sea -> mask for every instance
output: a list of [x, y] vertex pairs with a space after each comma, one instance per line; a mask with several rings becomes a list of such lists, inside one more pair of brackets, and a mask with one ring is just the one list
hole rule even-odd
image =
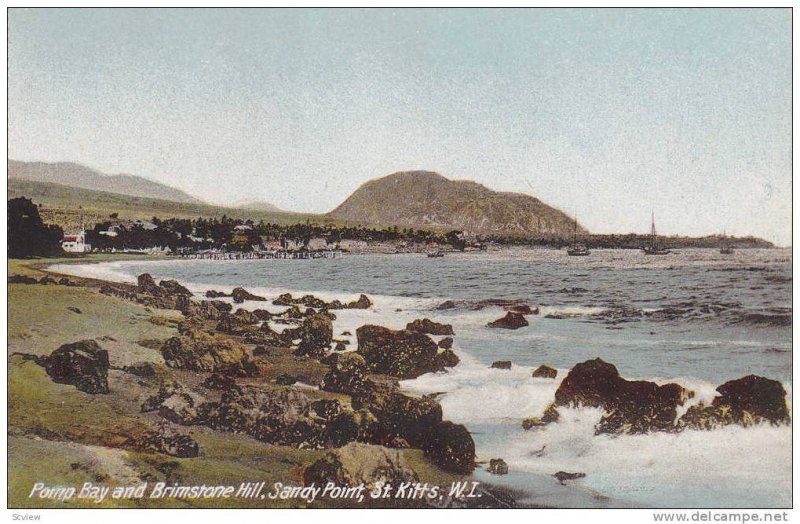
[[[492, 252], [450, 254], [441, 258], [428, 258], [424, 254], [348, 255], [333, 259], [216, 261], [194, 260], [140, 260], [54, 266], [57, 272], [131, 283], [144, 271], [157, 278], [175, 278], [198, 294], [210, 289], [229, 291], [238, 285], [271, 299], [287, 292], [350, 301], [365, 293], [375, 302], [371, 309], [335, 311], [334, 338], [350, 338], [350, 350], [356, 349], [355, 331], [360, 325], [373, 324], [399, 329], [418, 317], [454, 325], [454, 350], [462, 361], [451, 370], [400, 382], [403, 389], [417, 394], [438, 393], [445, 418], [466, 425], [477, 444], [477, 480], [514, 489], [521, 504], [552, 507], [764, 508], [791, 507], [791, 427], [766, 425], [639, 435], [594, 435], [594, 427], [603, 414], [596, 408], [560, 408], [560, 420], [541, 429], [523, 430], [522, 419], [543, 414], [560, 382], [575, 364], [598, 357], [615, 365], [624, 378], [678, 383], [697, 393], [690, 403], [712, 400], [720, 383], [754, 373], [783, 382], [791, 412], [792, 376], [792, 263], [790, 249], [740, 250], [728, 256], [709, 249], [684, 249], [666, 256], [647, 256], [635, 250], [595, 250], [587, 257], [568, 257], [564, 251], [549, 249], [506, 249]], [[526, 317], [530, 325], [517, 330], [491, 329], [486, 324], [506, 314], [496, 302], [511, 300], [539, 308], [539, 314]], [[504, 458], [510, 474], [498, 477], [485, 471], [486, 461]], [[558, 369], [557, 379], [531, 378], [531, 370], [544, 363]], [[560, 484], [552, 475], [559, 471], [586, 473], [584, 478]], [[490, 368], [498, 360], [511, 360], [511, 370]], [[264, 307], [264, 301], [242, 304], [249, 309]]]

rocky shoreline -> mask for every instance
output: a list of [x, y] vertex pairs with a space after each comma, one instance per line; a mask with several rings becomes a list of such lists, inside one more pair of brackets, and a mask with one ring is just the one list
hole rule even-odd
[[[65, 277], [10, 275], [8, 283], [26, 287], [89, 288], [103, 296], [130, 303], [154, 313], [149, 322], [156, 322], [158, 311], [172, 311], [171, 336], [150, 340], [146, 343], [159, 357], [120, 365], [96, 339], [79, 339], [60, 345], [45, 354], [23, 353], [10, 357], [38, 366], [54, 384], [66, 385], [91, 397], [120, 396], [144, 422], [135, 432], [116, 434], [111, 447], [131, 452], [202, 461], [208, 451], [200, 435], [210, 432], [220, 438], [242, 438], [313, 454], [296, 464], [291, 477], [300, 484], [328, 482], [361, 483], [426, 481], [425, 466], [408, 461], [415, 451], [449, 479], [469, 479], [477, 466], [474, 440], [465, 426], [445, 420], [436, 394], [416, 396], [401, 391], [398, 382], [458, 366], [459, 358], [451, 349], [456, 334], [451, 326], [420, 317], [398, 330], [367, 324], [354, 330], [358, 343], [355, 351], [334, 334], [333, 322], [339, 309], [370, 309], [372, 300], [364, 294], [349, 302], [326, 301], [312, 295], [263, 297], [237, 287], [230, 294], [212, 290], [198, 297], [176, 280], [155, 281], [149, 274], [141, 274], [135, 285]], [[586, 406], [604, 410], [594, 434], [632, 434], [714, 429], [725, 425], [790, 424], [784, 387], [777, 381], [751, 375], [718, 386], [718, 396], [706, 403], [693, 400], [696, 393], [679, 385], [622, 379], [614, 365], [598, 359], [576, 364], [559, 384], [550, 407], [520, 422], [524, 429], [535, 431], [557, 422], [565, 409]], [[539, 310], [522, 303], [498, 302], [507, 315], [485, 325], [486, 329], [515, 329], [527, 325], [526, 316], [539, 314]], [[490, 507], [514, 507], [516, 495], [486, 484]], [[563, 485], [586, 477], [581, 471], [553, 471], [554, 480]], [[507, 475], [510, 466], [495, 456], [485, 466], [492, 475]], [[557, 370], [544, 364], [530, 371], [532, 379], [556, 379]], [[243, 302], [263, 302], [286, 309], [240, 308]], [[400, 507], [424, 507], [427, 501], [402, 501]], [[510, 370], [511, 361], [496, 361], [491, 368]], [[451, 507], [470, 506], [470, 500], [450, 500]], [[438, 309], [457, 307], [455, 303], [445, 302]], [[80, 308], [69, 306], [73, 314], [82, 315]], [[38, 428], [33, 434], [54, 436]], [[57, 433], [55, 441], [72, 438]]]
[[[117, 367], [109, 358], [109, 353], [93, 338], [60, 345], [48, 354], [19, 353], [10, 357], [39, 365], [54, 383], [68, 385], [90, 396], [126, 396], [128, 392], [117, 390], [109, 377], [121, 373], [138, 386], [135, 401], [149, 428], [118, 443], [118, 449], [165, 455], [183, 459], [202, 457], [205, 449], [186, 429], [202, 427], [224, 434], [243, 435], [272, 446], [286, 446], [302, 450], [331, 450], [327, 455], [301, 467], [298, 477], [307, 483], [358, 479], [368, 485], [378, 482], [401, 482], [421, 477], [404, 465], [403, 450], [419, 449], [427, 461], [452, 479], [468, 478], [475, 466], [475, 444], [466, 428], [443, 419], [441, 407], [433, 396], [415, 397], [401, 392], [397, 381], [456, 366], [458, 358], [449, 348], [442, 348], [425, 333], [453, 333], [451, 328], [422, 319], [402, 331], [363, 325], [356, 333], [360, 349], [351, 351], [333, 337], [333, 321], [337, 309], [365, 309], [372, 305], [365, 294], [350, 303], [326, 302], [311, 296], [296, 298], [283, 294], [270, 302], [287, 307], [282, 313], [271, 313], [265, 309], [246, 310], [216, 298], [229, 295], [235, 303], [266, 300], [237, 287], [230, 295], [208, 292], [209, 298], [197, 297], [175, 280], [156, 282], [149, 274], [142, 274], [135, 285], [65, 278], [58, 279], [11, 275], [8, 282], [28, 286], [93, 286], [100, 294], [138, 304], [150, 310], [178, 310], [182, 317], [175, 319], [176, 336], [150, 343], [163, 361], [147, 360]], [[354, 452], [360, 459], [354, 462], [331, 457]], [[424, 506], [426, 501], [403, 501], [400, 506]], [[514, 501], [503, 495], [504, 508]], [[351, 463], [360, 465], [355, 471], [349, 469]]]

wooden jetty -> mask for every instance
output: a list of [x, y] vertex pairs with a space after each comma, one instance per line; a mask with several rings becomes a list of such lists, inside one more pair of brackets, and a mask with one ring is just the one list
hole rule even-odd
[[209, 251], [188, 252], [178, 253], [172, 256], [188, 259], [213, 260], [249, 260], [272, 259], [319, 259], [323, 258], [328, 259], [336, 258], [342, 255], [342, 250], [306, 251], [261, 251], [241, 252], [215, 251], [207, 250]]

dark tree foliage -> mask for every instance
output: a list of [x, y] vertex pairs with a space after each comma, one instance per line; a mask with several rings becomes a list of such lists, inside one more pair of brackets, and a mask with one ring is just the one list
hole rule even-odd
[[37, 206], [29, 199], [22, 197], [12, 199], [7, 201], [8, 231], [8, 258], [23, 258], [35, 256], [53, 256], [63, 254], [61, 243], [63, 236], [63, 229], [57, 226], [44, 224], [39, 214]]

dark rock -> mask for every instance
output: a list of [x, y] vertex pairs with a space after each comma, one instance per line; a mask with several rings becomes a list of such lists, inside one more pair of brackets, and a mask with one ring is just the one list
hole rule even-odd
[[420, 445], [427, 437], [427, 433], [435, 426], [442, 422], [442, 408], [433, 396], [413, 397], [402, 393], [398, 390], [396, 385], [380, 384], [370, 381], [361, 390], [353, 394], [351, 402], [354, 409], [366, 408], [373, 413], [378, 420], [378, 443], [389, 445], [400, 437], [409, 445]]
[[554, 404], [550, 404], [546, 409], [542, 417], [529, 417], [523, 420], [522, 425], [523, 429], [528, 430], [535, 427], [541, 427], [559, 420], [559, 414]]
[[167, 294], [174, 295], [193, 296], [193, 293], [183, 286], [176, 280], [162, 280], [159, 284], [160, 287], [165, 290]]
[[280, 294], [273, 302], [272, 301], [273, 305], [287, 306], [291, 306], [297, 303], [290, 293]]
[[167, 366], [174, 368], [186, 369], [197, 371], [217, 372], [241, 376], [251, 375], [256, 371], [256, 367], [245, 348], [231, 339], [198, 331], [187, 331], [182, 336], [169, 338], [161, 348], [161, 352]]
[[766, 422], [776, 425], [789, 423], [790, 419], [785, 398], [787, 393], [780, 382], [755, 375], [750, 375], [727, 382], [716, 388], [720, 395], [714, 398], [711, 406], [700, 404], [689, 408], [679, 421], [680, 428], [713, 429], [726, 425], [735, 424], [746, 426]]
[[46, 371], [53, 381], [57, 383], [73, 385], [81, 391], [92, 394], [109, 393], [109, 389], [107, 380], [109, 365], [108, 352], [100, 347], [95, 340], [84, 340], [78, 342], [62, 345], [48, 356], [40, 359]]
[[368, 491], [390, 484], [396, 486], [405, 483], [417, 482], [418, 478], [416, 474], [406, 462], [401, 451], [394, 450], [379, 446], [353, 442], [341, 448], [329, 451], [326, 455], [306, 468], [303, 474], [303, 481], [305, 485], [312, 485], [323, 486], [330, 482], [338, 486], [365, 486]]
[[331, 319], [324, 314], [314, 313], [303, 321], [299, 329], [298, 333], [300, 341], [294, 355], [318, 357], [324, 355], [325, 349], [331, 345], [333, 333], [333, 325]]
[[242, 323], [249, 324], [256, 324], [260, 322], [260, 318], [253, 313], [253, 312], [240, 308], [232, 315], [239, 319]]
[[204, 380], [201, 385], [208, 389], [225, 391], [239, 388], [234, 378], [229, 376], [217, 373], [213, 373]]
[[367, 368], [365, 359], [362, 356], [355, 353], [344, 353], [342, 354], [333, 354], [331, 360], [325, 362], [331, 366], [330, 371], [326, 374], [319, 386], [321, 390], [342, 393], [351, 394], [362, 390], [364, 383]]
[[354, 441], [365, 442], [377, 442], [380, 440], [378, 436], [378, 422], [376, 416], [366, 409], [360, 409], [355, 411], [346, 410], [340, 413], [327, 420], [325, 428], [322, 437], [322, 441], [329, 447], [338, 447]]
[[338, 352], [342, 352], [346, 350], [347, 348], [344, 342], [340, 341], [338, 341], [334, 347], [334, 351]]
[[137, 277], [137, 292], [144, 293], [156, 296], [164, 295], [167, 292], [164, 289], [157, 286], [152, 276], [148, 273], [144, 273]]
[[74, 286], [75, 284], [67, 278], [65, 277], [63, 277], [59, 279], [58, 283], [59, 285], [68, 286]]
[[532, 378], [545, 378], [552, 379], [556, 378], [557, 374], [557, 370], [549, 366], [545, 365], [541, 365], [532, 372]]
[[575, 472], [577, 473], [572, 473], [560, 471], [553, 475], [563, 486], [566, 480], [571, 480], [583, 478], [587, 475], [585, 473]]
[[299, 301], [300, 304], [310, 308], [320, 309], [326, 307], [327, 303], [323, 300], [316, 297], [312, 295], [304, 295]]
[[539, 314], [539, 308], [532, 308], [528, 305], [524, 304], [513, 304], [503, 306], [504, 310], [511, 312], [519, 313], [523, 315], [535, 315]]
[[78, 314], [82, 314], [82, 312], [79, 308], [72, 306], [67, 307], [68, 310]]
[[231, 295], [226, 293], [214, 290], [209, 290], [204, 294], [208, 298], [217, 298], [230, 297]]
[[447, 300], [436, 307], [437, 310], [447, 310], [456, 308], [456, 304], [455, 302], [451, 300]]
[[508, 312], [505, 317], [488, 323], [488, 327], [492, 328], [515, 329], [530, 325], [521, 313], [512, 312]]
[[45, 275], [46, 276], [41, 277], [38, 282], [40, 284], [46, 285], [51, 284], [56, 284], [58, 283], [54, 279], [49, 276]]
[[194, 439], [187, 435], [179, 434], [163, 434], [154, 432], [145, 437], [144, 443], [146, 448], [153, 451], [175, 457], [182, 458], [191, 458], [199, 456], [200, 452], [200, 446]]
[[396, 331], [384, 327], [372, 325], [366, 325], [357, 329], [358, 353], [364, 357], [371, 372], [383, 374], [405, 379], [414, 378], [428, 372], [442, 371], [443, 367], [436, 359], [438, 351], [438, 346], [434, 341], [424, 334], [403, 330]]
[[475, 466], [475, 447], [474, 442], [468, 430], [462, 425], [458, 425], [448, 421], [444, 421], [432, 427], [426, 436], [426, 440], [421, 445], [427, 456], [437, 465], [447, 471], [463, 474], [470, 474]]
[[435, 361], [437, 370], [440, 368], [455, 367], [460, 361], [459, 357], [450, 349], [447, 349], [440, 352], [436, 355]]
[[259, 321], [266, 321], [272, 318], [273, 315], [270, 311], [262, 309], [256, 309], [252, 311], [252, 313]]
[[289, 386], [295, 384], [298, 380], [297, 378], [291, 375], [285, 373], [280, 375], [275, 379], [275, 384], [280, 385]]
[[[358, 299], [347, 304], [342, 307], [345, 309], [368, 309], [372, 306], [372, 302], [365, 294], [361, 294]], [[334, 309], [333, 307], [329, 309]]]
[[233, 289], [231, 295], [233, 299], [234, 303], [241, 303], [245, 301], [266, 301], [266, 298], [255, 295], [240, 287], [238, 287]]
[[292, 388], [282, 388], [278, 390], [267, 391], [251, 386], [243, 386], [238, 390], [226, 391], [219, 402], [207, 403], [204, 407], [208, 426], [218, 430], [245, 433], [259, 440], [277, 445], [286, 445], [304, 448], [314, 448], [321, 446], [320, 440], [324, 427], [318, 420], [310, 416], [310, 408], [311, 400], [304, 394]]
[[411, 331], [439, 336], [446, 335], [455, 335], [451, 325], [434, 322], [427, 318], [414, 320], [413, 322], [407, 324], [406, 329]]
[[504, 475], [508, 474], [508, 466], [506, 462], [501, 458], [496, 459], [490, 459], [489, 468], [486, 470], [490, 473], [496, 475]]
[[348, 331], [343, 331], [341, 335], [342, 336], [352, 336], [352, 333]]
[[148, 362], [139, 362], [133, 364], [129, 366], [124, 366], [122, 369], [123, 372], [135, 375], [136, 376], [144, 378], [151, 378], [157, 375], [157, 369], [154, 363]]
[[320, 399], [311, 403], [310, 407], [311, 413], [323, 419], [331, 419], [339, 415], [342, 411], [341, 403], [337, 400], [333, 399]]
[[496, 361], [491, 364], [491, 368], [507, 370], [511, 369], [512, 363], [511, 361]]
[[453, 345], [453, 338], [449, 337], [444, 337], [446, 338], [441, 339], [438, 343], [439, 348], [446, 349], [451, 349]]
[[595, 429], [597, 433], [643, 433], [654, 430], [674, 432], [678, 407], [694, 394], [673, 383], [661, 386], [649, 381], [629, 381], [620, 377], [616, 367], [599, 359], [578, 363], [561, 383], [555, 394], [555, 405], [560, 406], [576, 406], [580, 405], [603, 408], [607, 412]]

